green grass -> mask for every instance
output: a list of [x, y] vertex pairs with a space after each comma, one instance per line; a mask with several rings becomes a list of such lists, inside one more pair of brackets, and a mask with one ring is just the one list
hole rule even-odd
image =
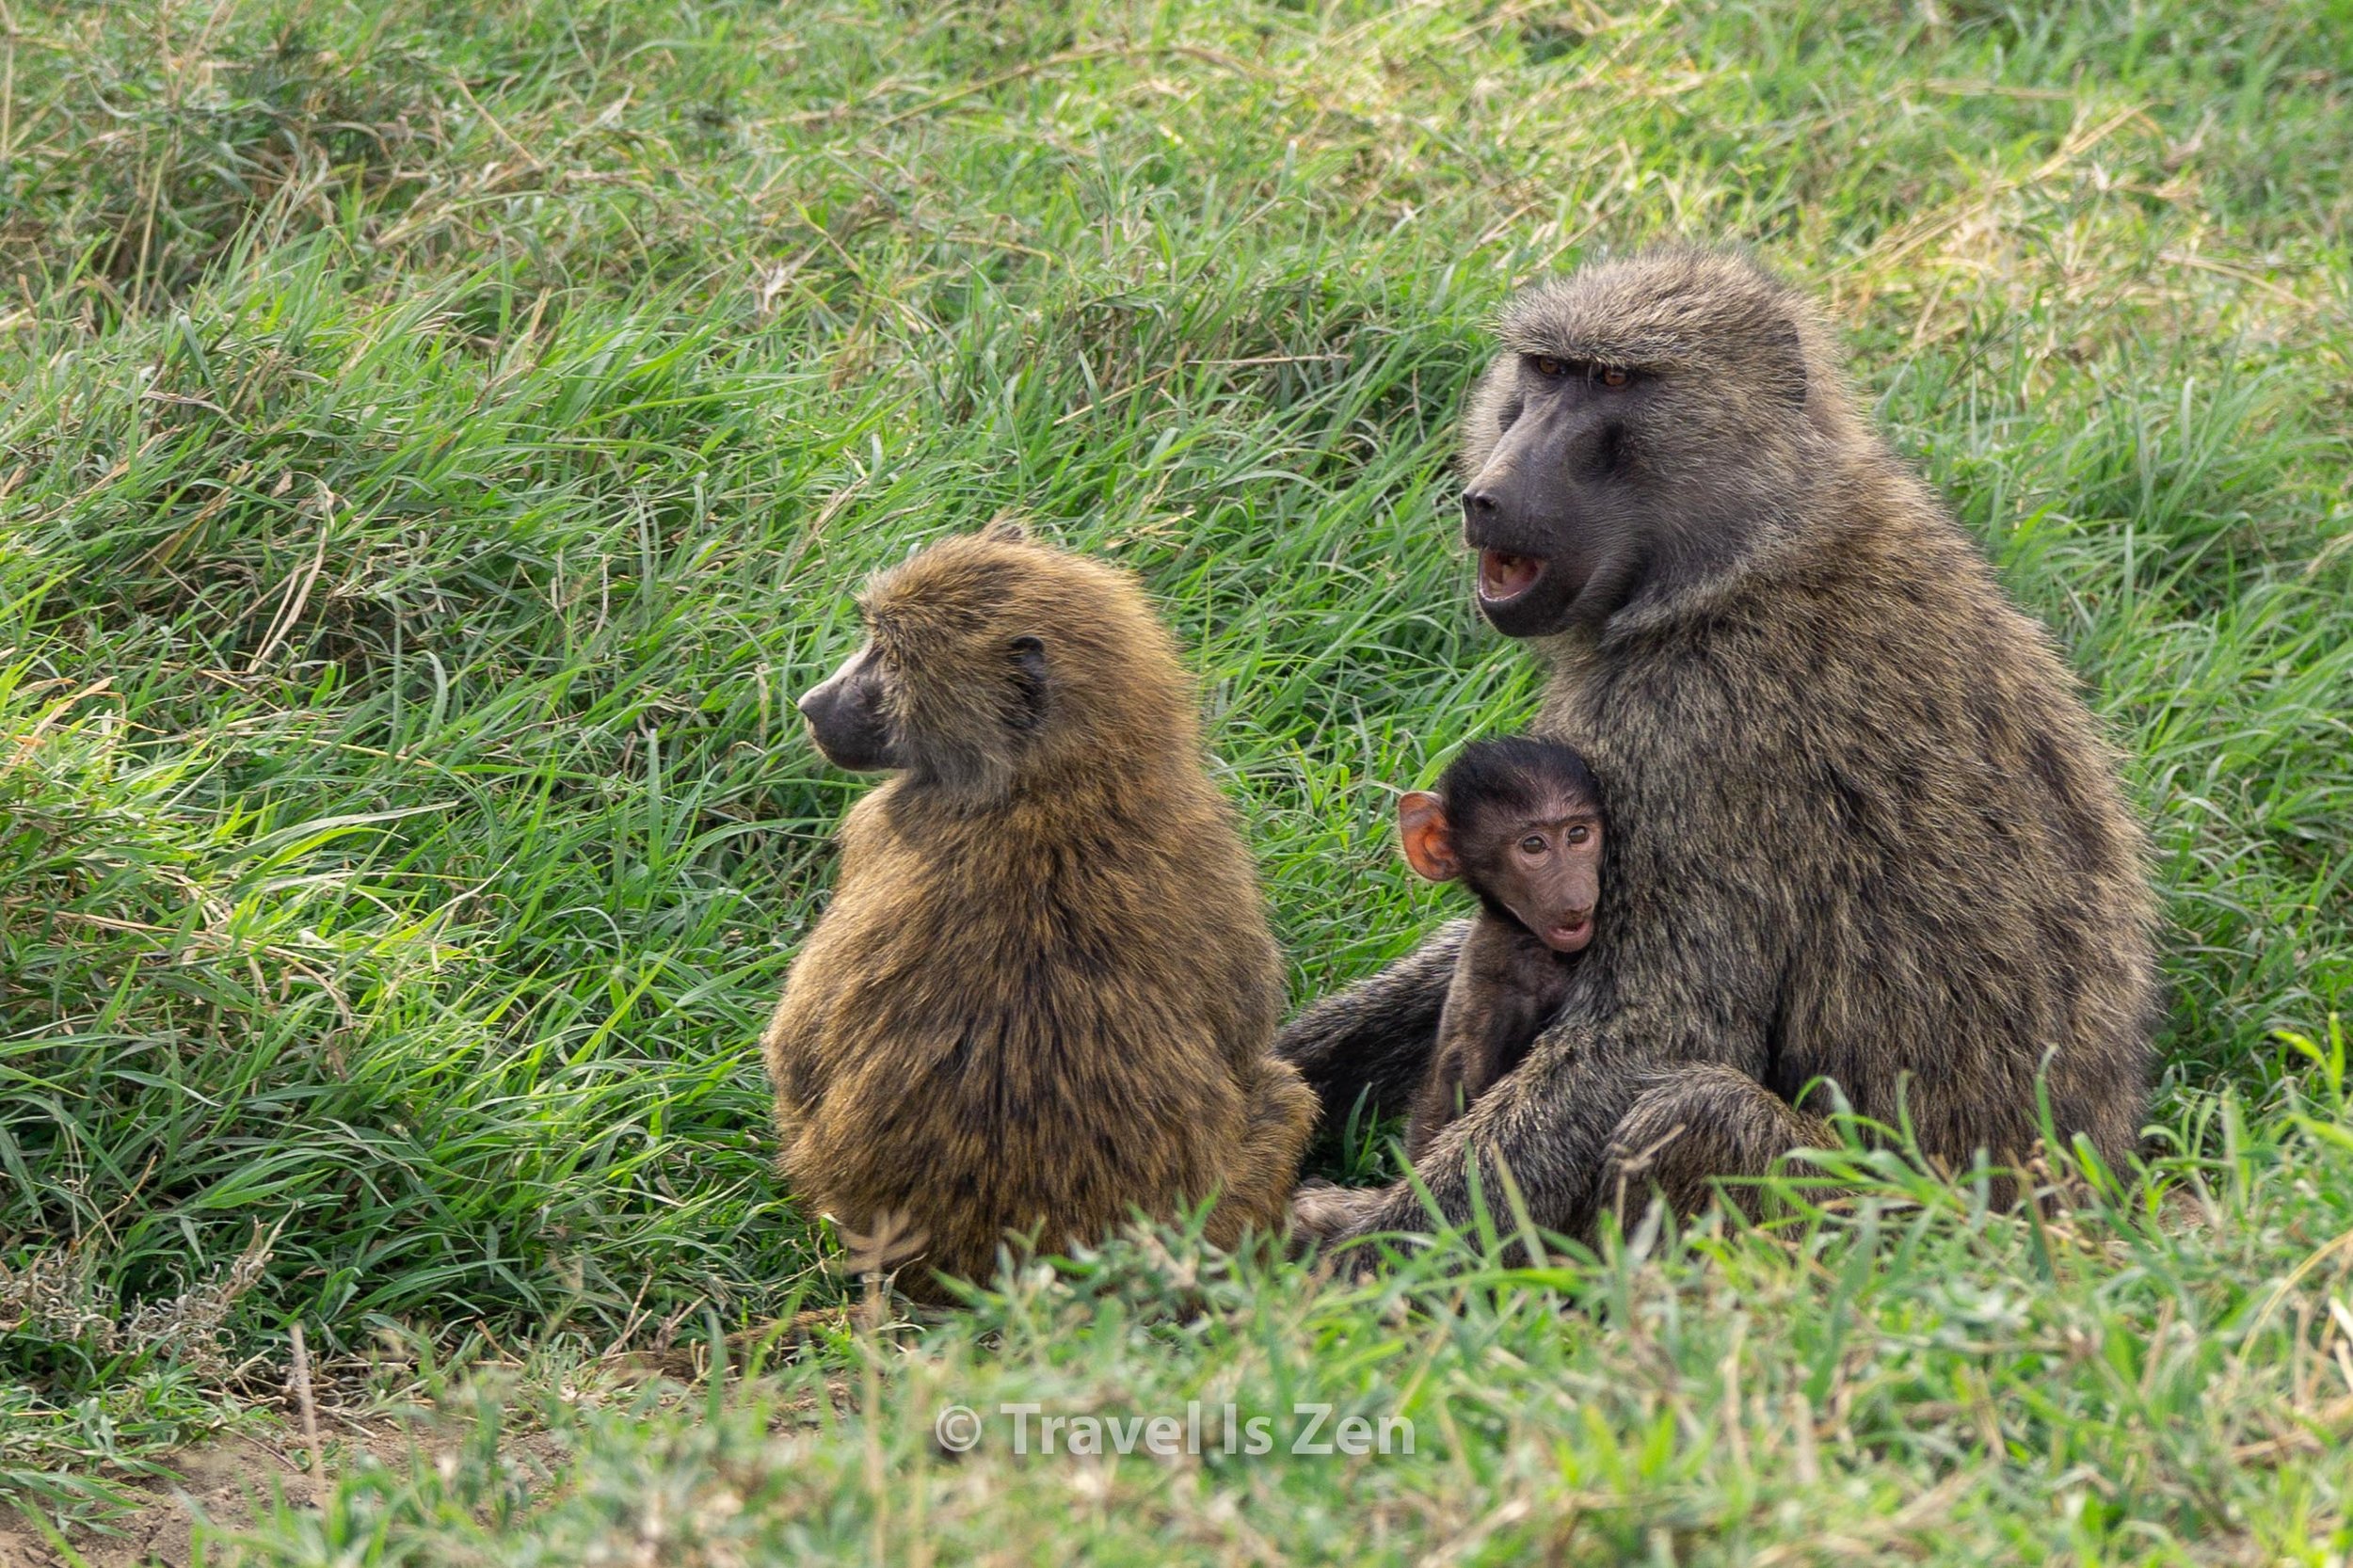
[[[1413, 1560], [2345, 1560], [2353, 1542], [2353, 1111], [2330, 1032], [2353, 977], [2353, 6], [2304, 3], [1474, 5], [974, 6], [417, 0], [15, 0], [0, 11], [0, 1498], [60, 1521], [104, 1512], [109, 1486], [280, 1392], [295, 1321], [343, 1387], [409, 1389], [465, 1437], [437, 1464], [348, 1466], [330, 1506], [208, 1547], [211, 1563], [745, 1562], [869, 1557]], [[2146, 1175], [2066, 1224], [2035, 1224], [1885, 1167], [1868, 1202], [1773, 1236], [1713, 1224], [1515, 1276], [1481, 1242], [1361, 1289], [1159, 1241], [1016, 1278], [963, 1313], [875, 1336], [831, 1317], [743, 1366], [763, 1325], [843, 1292], [772, 1173], [756, 1032], [829, 877], [826, 830], [861, 786], [816, 762], [789, 704], [853, 639], [845, 594], [879, 562], [1005, 511], [1140, 569], [1199, 667], [1220, 775], [1244, 808], [1302, 1000], [1401, 952], [1447, 908], [1392, 862], [1385, 792], [1532, 706], [1527, 661], [1475, 624], [1450, 534], [1449, 427], [1493, 308], [1520, 281], [1662, 235], [1747, 242], [1828, 302], [1880, 419], [2070, 649], [2156, 835], [2173, 1007]], [[939, 1404], [1152, 1416], [1196, 1398], [1279, 1416], [1302, 1399], [1417, 1423], [1414, 1456], [1081, 1460], [933, 1447]], [[698, 1368], [733, 1334], [731, 1374], [638, 1408], [611, 1373], [626, 1355]]]

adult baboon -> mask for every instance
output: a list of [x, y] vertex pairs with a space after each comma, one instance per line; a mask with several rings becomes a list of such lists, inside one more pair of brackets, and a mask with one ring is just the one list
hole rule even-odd
[[[1577, 747], [1603, 782], [1610, 908], [1556, 1020], [1519, 1068], [1440, 1135], [1419, 1173], [1449, 1219], [1466, 1216], [1470, 1159], [1506, 1163], [1541, 1225], [1584, 1235], [1625, 1176], [1686, 1211], [1705, 1203], [1714, 1178], [1760, 1175], [1788, 1150], [1825, 1141], [1816, 1080], [1834, 1081], [1855, 1109], [1951, 1164], [2025, 1158], [2038, 1142], [2040, 1098], [2057, 1126], [2114, 1163], [2134, 1149], [2157, 1011], [2143, 836], [2120, 796], [2113, 762], [2048, 635], [2014, 607], [1949, 514], [1865, 426], [1824, 328], [1802, 301], [1744, 259], [1681, 249], [1596, 266], [1519, 296], [1501, 317], [1502, 348], [1470, 399], [1462, 462], [1465, 540], [1479, 554], [1479, 604], [1497, 631], [1534, 642], [1552, 668], [1536, 730]], [[1421, 1077], [1459, 927], [1394, 969], [1307, 1010], [1277, 1046], [1338, 1114], [1365, 1089], [1395, 1107]], [[1301, 1194], [1301, 1228], [1338, 1239], [1425, 1225], [1427, 1210], [1404, 1185]]]
[[870, 1235], [896, 1224], [922, 1272], [985, 1278], [1008, 1232], [1032, 1233], [1048, 1248], [1095, 1240], [1136, 1208], [1167, 1219], [1180, 1203], [1217, 1198], [1207, 1235], [1222, 1246], [1280, 1217], [1313, 1116], [1313, 1099], [1294, 1070], [1269, 1054], [1282, 997], [1280, 965], [1247, 849], [1202, 763], [1195, 707], [1174, 645], [1131, 579], [1109, 567], [1034, 543], [1002, 525], [937, 544], [873, 579], [860, 600], [871, 640], [832, 678], [801, 700], [814, 740], [841, 767], [895, 772], [844, 819], [834, 899], [795, 961], [763, 1044], [792, 1190], [846, 1226]]

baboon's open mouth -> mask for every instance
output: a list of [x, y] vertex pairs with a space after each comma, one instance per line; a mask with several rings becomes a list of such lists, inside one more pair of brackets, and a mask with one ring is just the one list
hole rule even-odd
[[1491, 605], [1498, 605], [1519, 598], [1532, 588], [1543, 574], [1546, 564], [1543, 559], [1489, 549], [1481, 551], [1480, 556], [1479, 591], [1481, 600]]
[[1543, 934], [1541, 938], [1553, 952], [1566, 953], [1579, 952], [1590, 943], [1594, 929], [1592, 916], [1584, 916], [1550, 928]]

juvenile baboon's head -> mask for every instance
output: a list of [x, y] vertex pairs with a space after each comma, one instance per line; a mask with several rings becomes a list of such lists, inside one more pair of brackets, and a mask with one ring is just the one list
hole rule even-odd
[[1537, 636], [1603, 622], [1628, 604], [1664, 602], [1730, 573], [1788, 536], [1859, 434], [1828, 337], [1804, 302], [1745, 258], [1716, 252], [1671, 249], [1599, 264], [1522, 293], [1498, 322], [1503, 347], [1480, 381], [1467, 412], [1462, 460], [1465, 541], [1480, 553], [1479, 602], [1488, 620], [1508, 636]]
[[835, 764], [854, 770], [904, 770], [913, 781], [978, 805], [999, 800], [1017, 783], [1041, 783], [1059, 773], [1122, 774], [1193, 752], [1198, 727], [1176, 648], [1131, 577], [1111, 567], [1030, 540], [1017, 525], [999, 523], [977, 535], [948, 538], [873, 576], [859, 598], [869, 640], [835, 675], [799, 700], [814, 741]]
[[1464, 881], [1491, 909], [1518, 922], [1556, 953], [1580, 952], [1592, 942], [1599, 894], [1604, 826], [1598, 785], [1580, 754], [1563, 744], [1523, 736], [1477, 741], [1465, 746], [1433, 791], [1408, 792], [1399, 802], [1400, 844], [1408, 865], [1429, 881]]

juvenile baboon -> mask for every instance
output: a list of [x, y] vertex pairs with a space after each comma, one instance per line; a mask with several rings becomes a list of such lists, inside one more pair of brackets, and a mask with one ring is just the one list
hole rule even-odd
[[1415, 872], [1432, 881], [1463, 883], [1482, 904], [1463, 943], [1441, 1015], [1431, 1070], [1416, 1098], [1405, 1144], [1408, 1158], [1418, 1163], [1442, 1129], [1519, 1063], [1565, 998], [1570, 972], [1593, 936], [1603, 835], [1596, 784], [1582, 760], [1569, 747], [1523, 737], [1471, 743], [1449, 764], [1434, 792], [1408, 792], [1399, 804], [1401, 852]]
[[[2143, 1108], [2156, 1001], [2143, 836], [2119, 793], [2113, 761], [2047, 633], [2012, 606], [1971, 540], [1864, 423], [1823, 326], [1798, 297], [1742, 258], [1673, 250], [1596, 266], [1520, 296], [1501, 317], [1502, 346], [1469, 401], [1462, 463], [1465, 541], [1479, 555], [1479, 605], [1497, 631], [1535, 642], [1552, 675], [1536, 730], [1577, 746], [1603, 781], [1610, 910], [1550, 1027], [1520, 1067], [1442, 1133], [1418, 1171], [1447, 1216], [1465, 1218], [1472, 1159], [1493, 1194], [1496, 1161], [1508, 1165], [1539, 1224], [1583, 1236], [1623, 1181], [1687, 1210], [1705, 1203], [1715, 1178], [1756, 1176], [1789, 1150], [1824, 1142], [1818, 1080], [1834, 1081], [1855, 1110], [1954, 1166], [2029, 1156], [2045, 1102], [2055, 1129], [2115, 1163], [2131, 1154]], [[1365, 1090], [1392, 1106], [1419, 1080], [1459, 928], [1390, 972], [1307, 1010], [1278, 1046], [1337, 1113]], [[1303, 1194], [1297, 1224], [1344, 1240], [1427, 1224], [1420, 1200], [1403, 1184], [1358, 1192]]]
[[860, 599], [869, 642], [800, 704], [818, 746], [840, 766], [895, 773], [847, 813], [833, 900], [798, 956], [763, 1042], [791, 1186], [808, 1205], [864, 1234], [893, 1227], [924, 1244], [907, 1276], [922, 1291], [932, 1272], [985, 1279], [1009, 1231], [1032, 1235], [1048, 1249], [1096, 1240], [1134, 1209], [1169, 1219], [1180, 1203], [1217, 1199], [1207, 1235], [1222, 1246], [1280, 1216], [1313, 1115], [1313, 1096], [1269, 1049], [1282, 1000], [1279, 963], [1246, 847], [1202, 762], [1195, 709], [1174, 644], [1129, 577], [1000, 527], [939, 543], [872, 580]]

